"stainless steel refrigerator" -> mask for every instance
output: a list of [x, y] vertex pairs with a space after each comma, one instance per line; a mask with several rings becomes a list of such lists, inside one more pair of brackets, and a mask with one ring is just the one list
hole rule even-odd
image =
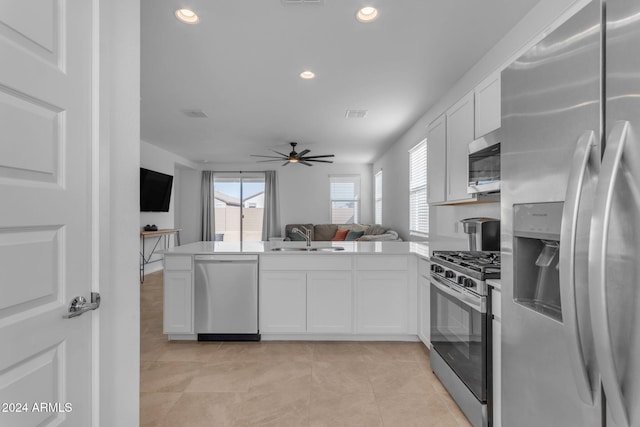
[[502, 72], [502, 242], [502, 425], [510, 427], [543, 426], [640, 426], [640, 139], [640, 0], [610, 0], [591, 2]]

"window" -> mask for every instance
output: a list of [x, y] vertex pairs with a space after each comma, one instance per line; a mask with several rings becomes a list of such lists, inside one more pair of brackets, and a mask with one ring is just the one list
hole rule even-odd
[[258, 241], [262, 240], [265, 180], [264, 173], [244, 173], [240, 174], [220, 172], [214, 174], [215, 220], [215, 240], [226, 241]]
[[359, 222], [360, 206], [360, 175], [329, 175], [330, 187], [331, 223], [336, 224], [350, 224]]
[[428, 236], [429, 230], [429, 207], [427, 201], [427, 154], [426, 139], [409, 150], [409, 179], [410, 205], [409, 209], [410, 217], [410, 233], [414, 235], [424, 236]]
[[374, 214], [376, 224], [382, 224], [382, 171], [377, 172], [375, 175], [374, 185], [375, 189], [375, 216]]

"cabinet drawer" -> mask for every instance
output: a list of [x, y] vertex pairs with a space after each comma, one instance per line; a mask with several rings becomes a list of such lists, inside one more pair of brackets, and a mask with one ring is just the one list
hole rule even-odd
[[352, 257], [348, 255], [313, 255], [304, 253], [297, 255], [263, 255], [260, 259], [261, 270], [309, 271], [340, 270], [352, 270]]
[[497, 319], [501, 320], [501, 293], [500, 291], [495, 289], [496, 288], [492, 288], [491, 292], [491, 296], [492, 314]]
[[192, 266], [192, 256], [165, 256], [164, 261], [164, 266], [166, 270], [191, 270]]
[[374, 270], [383, 270], [387, 271], [392, 270], [408, 270], [408, 257], [404, 255], [363, 255], [356, 257], [356, 269], [369, 271]]

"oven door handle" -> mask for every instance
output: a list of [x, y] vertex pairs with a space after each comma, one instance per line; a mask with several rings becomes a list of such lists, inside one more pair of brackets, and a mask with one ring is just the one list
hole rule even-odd
[[439, 290], [444, 293], [458, 300], [469, 307], [483, 314], [487, 312], [486, 307], [486, 302], [483, 302], [482, 297], [475, 297], [466, 293], [455, 290], [441, 281], [443, 280], [436, 276], [431, 276], [431, 284]]

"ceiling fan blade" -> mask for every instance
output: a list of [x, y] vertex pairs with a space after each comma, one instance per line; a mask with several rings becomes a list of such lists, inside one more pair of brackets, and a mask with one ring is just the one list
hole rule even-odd
[[285, 166], [289, 164], [290, 163], [288, 160], [283, 164], [280, 166]]
[[265, 162], [279, 162], [283, 160], [281, 159], [272, 159], [268, 160], [264, 160], [256, 161], [256, 163]]
[[334, 154], [331, 154], [327, 155], [323, 155], [307, 156], [302, 160], [305, 160], [317, 158], [336, 157], [335, 156]]
[[306, 154], [310, 152], [310, 150], [306, 149], [302, 151], [303, 152], [298, 153], [298, 158], [300, 158], [304, 156]]
[[[269, 158], [278, 159], [282, 159], [282, 157], [274, 156], [258, 155], [249, 155], [252, 157], [258, 157]], [[287, 157], [289, 156], [285, 156], [285, 158]]]
[[285, 157], [290, 157], [286, 154], [284, 154], [280, 152], [273, 150], [270, 151], [274, 151], [273, 152]]
[[312, 164], [308, 163], [307, 162], [303, 160], [299, 160], [298, 163], [308, 166], [313, 166]]
[[329, 163], [333, 163], [333, 161], [325, 160], [308, 159], [305, 159], [301, 161], [314, 162], [318, 162]]

